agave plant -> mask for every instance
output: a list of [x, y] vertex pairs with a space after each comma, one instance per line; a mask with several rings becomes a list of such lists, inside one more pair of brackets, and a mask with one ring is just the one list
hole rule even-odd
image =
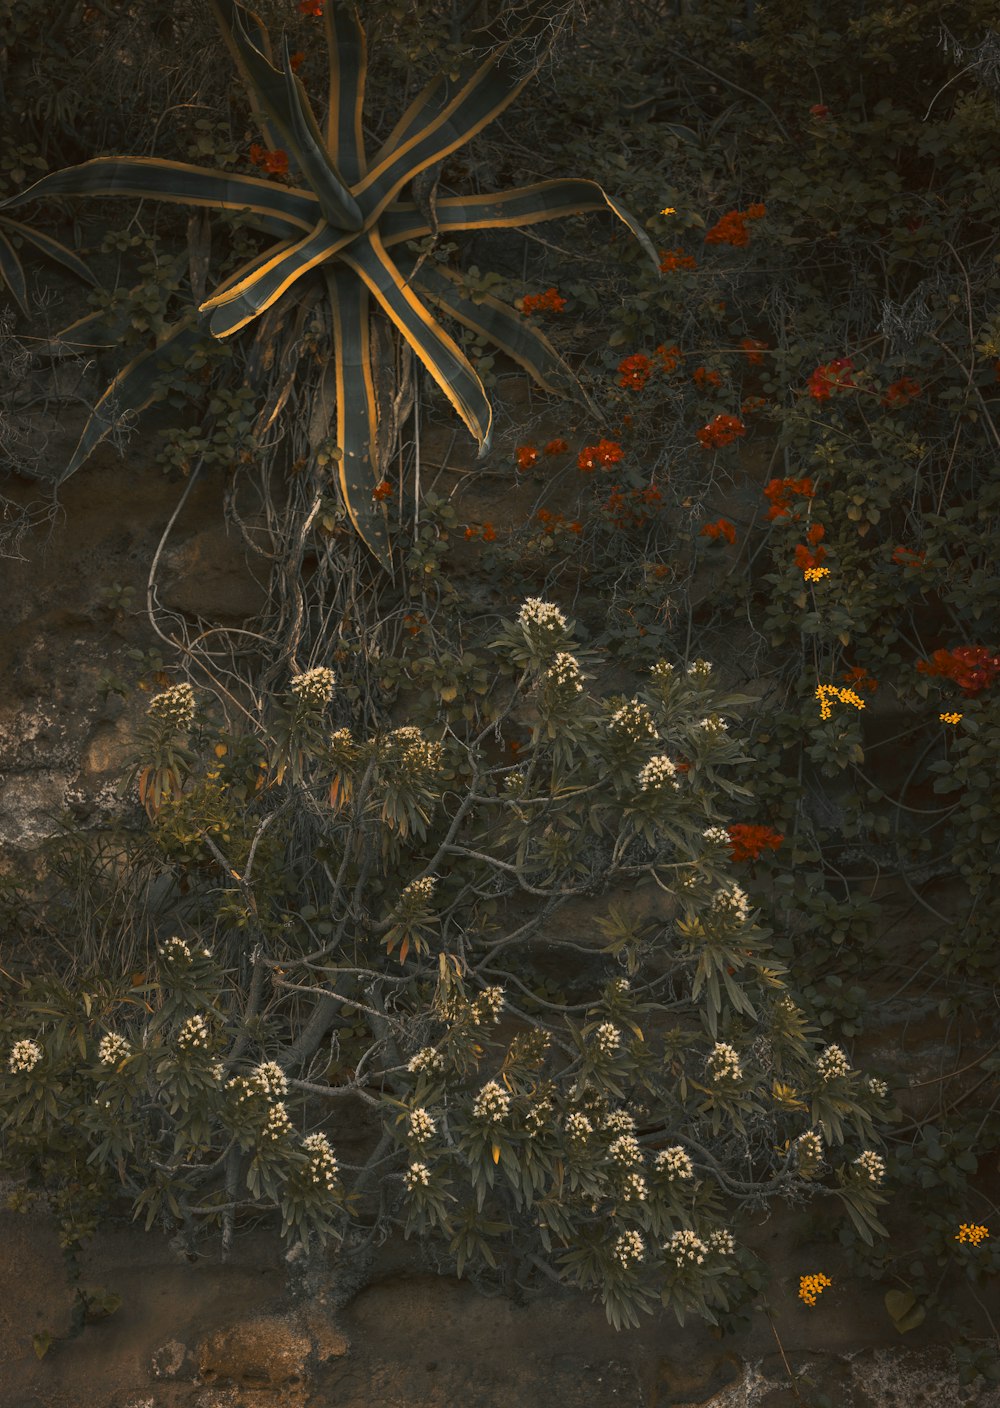
[[[512, 104], [539, 66], [535, 49], [509, 38], [496, 44], [484, 60], [470, 59], [454, 78], [441, 74], [411, 103], [378, 151], [368, 156], [361, 126], [367, 66], [365, 33], [353, 4], [328, 0], [323, 18], [329, 62], [329, 108], [322, 128], [291, 62], [286, 41], [279, 65], [261, 18], [235, 0], [209, 0], [268, 147], [286, 153], [294, 185], [164, 159], [105, 156], [49, 175], [2, 204], [10, 207], [45, 196], [123, 195], [245, 213], [248, 220], [277, 239], [117, 374], [89, 417], [64, 475], [76, 472], [110, 428], [112, 407], [138, 411], [158, 397], [168, 367], [180, 365], [205, 341], [231, 337], [269, 313], [268, 338], [279, 325], [292, 326], [293, 308], [325, 298], [330, 313], [331, 353], [310, 440], [313, 451], [333, 439], [339, 450], [340, 487], [347, 513], [362, 539], [383, 563], [389, 562], [383, 509], [372, 493], [378, 481], [379, 402], [371, 314], [377, 308], [436, 381], [485, 454], [493, 412], [477, 372], [440, 320], [442, 314], [489, 341], [525, 368], [541, 387], [559, 395], [575, 394], [575, 378], [549, 342], [512, 307], [489, 295], [465, 296], [458, 274], [414, 252], [414, 241], [469, 230], [518, 226], [608, 208], [628, 226], [655, 264], [656, 252], [635, 219], [591, 179], [549, 180], [495, 194], [434, 199], [426, 188], [435, 168]], [[70, 326], [61, 337], [83, 343], [115, 340], [97, 313]], [[400, 195], [410, 184], [412, 200]]]
[[0, 283], [4, 283], [22, 311], [28, 314], [27, 285], [24, 269], [14, 240], [25, 241], [50, 258], [60, 263], [86, 282], [93, 284], [97, 282], [93, 274], [74, 252], [52, 237], [18, 221], [7, 218], [0, 218]]

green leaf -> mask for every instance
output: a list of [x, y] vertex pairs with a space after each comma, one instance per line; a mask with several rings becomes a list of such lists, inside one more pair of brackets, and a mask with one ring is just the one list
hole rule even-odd
[[897, 1290], [889, 1290], [884, 1297], [886, 1309], [896, 1328], [901, 1334], [916, 1328], [924, 1322], [926, 1315], [923, 1305], [919, 1304], [914, 1294]]
[[324, 21], [329, 57], [329, 81], [326, 144], [331, 160], [349, 185], [356, 183], [367, 171], [363, 130], [363, 108], [367, 67], [366, 37], [355, 6], [331, 0], [324, 7]]

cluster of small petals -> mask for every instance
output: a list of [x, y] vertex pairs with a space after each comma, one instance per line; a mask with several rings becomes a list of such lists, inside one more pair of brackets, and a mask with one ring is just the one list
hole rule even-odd
[[640, 791], [644, 793], [658, 793], [669, 789], [678, 790], [680, 785], [676, 780], [677, 766], [667, 755], [657, 755], [650, 759], [639, 772], [637, 780]]
[[854, 1162], [872, 1184], [881, 1184], [885, 1177], [886, 1167], [884, 1160], [872, 1150], [865, 1150]]
[[689, 664], [686, 668], [686, 674], [693, 679], [702, 681], [706, 680], [711, 673], [713, 668], [711, 662], [704, 659], [699, 658]]
[[660, 659], [654, 663], [650, 670], [650, 679], [656, 684], [661, 687], [671, 683], [675, 673], [674, 664], [664, 659]]
[[728, 414], [720, 413], [696, 432], [696, 437], [703, 448], [708, 449], [726, 447], [747, 433], [745, 427], [739, 418]]
[[608, 1113], [603, 1122], [603, 1127], [606, 1132], [617, 1134], [634, 1134], [636, 1123], [635, 1119], [627, 1110], [617, 1109]]
[[960, 1243], [969, 1244], [973, 1246], [978, 1246], [990, 1236], [987, 1225], [960, 1223], [959, 1230], [954, 1239]]
[[731, 842], [731, 830], [721, 826], [714, 825], [705, 829], [702, 834], [704, 839], [712, 845], [723, 846], [721, 845], [729, 846]]
[[393, 731], [390, 737], [390, 744], [400, 749], [401, 755], [398, 761], [398, 776], [404, 781], [415, 781], [434, 773], [441, 767], [444, 755], [443, 743], [424, 739], [418, 727], [406, 726]]
[[641, 1149], [635, 1136], [631, 1134], [621, 1134], [609, 1144], [608, 1155], [613, 1162], [626, 1168], [642, 1161]]
[[536, 1136], [549, 1122], [555, 1110], [550, 1099], [546, 1097], [533, 1106], [527, 1111], [524, 1122], [526, 1131], [530, 1137]]
[[433, 898], [437, 883], [436, 876], [427, 876], [412, 881], [405, 886], [400, 894], [399, 904], [408, 907], [416, 907], [428, 904]]
[[117, 1063], [129, 1054], [131, 1048], [127, 1040], [118, 1033], [108, 1033], [101, 1038], [98, 1047], [98, 1060], [105, 1065], [113, 1065]]
[[419, 1187], [427, 1187], [430, 1182], [430, 1169], [424, 1161], [412, 1161], [403, 1176], [404, 1184], [409, 1192]]
[[633, 742], [640, 742], [646, 739], [657, 737], [657, 730], [648, 706], [637, 698], [633, 698], [615, 711], [609, 722], [609, 727], [613, 732], [623, 735]]
[[523, 629], [536, 629], [552, 634], [565, 631], [567, 627], [567, 621], [560, 609], [553, 604], [537, 598], [528, 598], [521, 607], [518, 618], [519, 623]]
[[807, 477], [797, 478], [772, 478], [765, 487], [763, 492], [770, 505], [767, 518], [771, 520], [788, 515], [791, 508], [791, 500], [793, 496], [808, 498], [814, 497], [814, 488], [812, 480]]
[[697, 386], [704, 388], [716, 388], [722, 385], [722, 376], [719, 371], [702, 366], [695, 369], [692, 375], [692, 379]]
[[288, 1081], [284, 1071], [276, 1061], [266, 1061], [256, 1065], [249, 1078], [250, 1084], [263, 1094], [269, 1098], [285, 1095], [288, 1090]]
[[524, 296], [521, 301], [521, 307], [523, 314], [527, 316], [540, 311], [558, 313], [563, 311], [567, 300], [557, 293], [556, 288], [552, 287], [541, 294]]
[[299, 0], [298, 8], [301, 13], [306, 16], [315, 18], [322, 17], [324, 10], [324, 0]]
[[419, 1074], [428, 1074], [441, 1072], [446, 1064], [443, 1054], [432, 1047], [423, 1047], [408, 1060], [407, 1069], [410, 1073]]
[[510, 1097], [496, 1081], [490, 1081], [482, 1087], [473, 1104], [472, 1111], [474, 1117], [491, 1124], [499, 1123], [509, 1114]]
[[692, 1230], [684, 1229], [674, 1232], [664, 1247], [664, 1251], [669, 1254], [680, 1268], [693, 1264], [702, 1265], [710, 1249]]
[[538, 460], [538, 450], [534, 445], [526, 444], [515, 448], [517, 471], [524, 472], [532, 468]]
[[304, 1138], [302, 1142], [304, 1150], [310, 1155], [309, 1172], [312, 1183], [325, 1187], [327, 1191], [333, 1191], [336, 1185], [339, 1173], [339, 1165], [327, 1138], [322, 1132], [316, 1132]]
[[952, 711], [939, 714], [939, 720], [948, 724], [954, 725], [960, 722], [963, 716], [961, 712]]
[[731, 848], [731, 859], [735, 862], [750, 860], [757, 860], [765, 849], [777, 850], [783, 844], [784, 836], [768, 826], [748, 824], [733, 824], [727, 830], [727, 838]]
[[805, 569], [803, 575], [806, 582], [813, 583], [831, 575], [829, 567], [810, 567]]
[[654, 1161], [654, 1166], [657, 1172], [662, 1174], [671, 1180], [691, 1180], [694, 1176], [694, 1167], [689, 1155], [682, 1146], [671, 1146], [658, 1152]]
[[719, 734], [728, 731], [728, 725], [721, 716], [717, 714], [704, 717], [699, 720], [698, 727], [704, 731], [710, 733]]
[[648, 1200], [648, 1183], [643, 1174], [634, 1169], [629, 1169], [621, 1180], [620, 1195], [624, 1202], [643, 1202]]
[[195, 718], [196, 704], [194, 692], [191, 684], [183, 683], [171, 687], [154, 696], [150, 701], [147, 710], [148, 716], [177, 730], [188, 729]]
[[814, 1307], [819, 1295], [832, 1284], [831, 1280], [822, 1273], [801, 1276], [798, 1295], [801, 1300], [810, 1307]]
[[618, 385], [626, 389], [643, 390], [653, 372], [653, 367], [649, 357], [644, 354], [638, 353], [629, 355], [622, 360], [618, 367], [619, 378]]
[[698, 267], [693, 256], [687, 255], [681, 248], [659, 251], [660, 261], [659, 268], [661, 273], [674, 272], [680, 270], [693, 270]]
[[868, 1076], [865, 1083], [872, 1094], [879, 1098], [886, 1099], [889, 1094], [889, 1085], [883, 1080], [874, 1076]]
[[252, 143], [249, 149], [250, 160], [268, 175], [282, 175], [287, 174], [289, 167], [288, 154], [282, 149], [268, 149], [257, 143]]
[[924, 566], [926, 562], [926, 550], [914, 550], [898, 544], [891, 553], [891, 559], [894, 564], [906, 567], [915, 567]]
[[809, 1130], [800, 1135], [795, 1141], [796, 1152], [799, 1163], [805, 1163], [809, 1164], [821, 1161], [823, 1157], [823, 1138], [817, 1130]]
[[598, 1050], [603, 1056], [610, 1057], [618, 1051], [621, 1045], [621, 1034], [619, 1030], [613, 1023], [605, 1022], [598, 1026], [594, 1034], [594, 1043]]
[[181, 1050], [206, 1049], [210, 1043], [210, 1033], [207, 1020], [202, 1014], [195, 1014], [187, 1019], [182, 1025], [176, 1037], [176, 1045]]
[[477, 998], [476, 1006], [477, 1012], [481, 1019], [489, 1018], [493, 1023], [499, 1023], [505, 1006], [505, 996], [503, 987], [499, 985], [488, 985]]
[[716, 1082], [727, 1080], [736, 1081], [742, 1077], [742, 1068], [739, 1056], [735, 1049], [728, 1043], [716, 1042], [706, 1059], [706, 1068], [712, 1080]]
[[30, 1039], [20, 1039], [13, 1044], [10, 1051], [8, 1061], [8, 1069], [11, 1074], [29, 1073], [42, 1060], [43, 1052], [39, 1044]]
[[716, 892], [711, 907], [715, 917], [742, 923], [749, 917], [750, 909], [748, 897], [740, 886], [730, 881]]
[[713, 522], [704, 523], [698, 534], [713, 540], [723, 539], [731, 545], [736, 542], [736, 532], [735, 525], [723, 517]]
[[625, 1268], [642, 1261], [645, 1255], [645, 1245], [641, 1234], [635, 1230], [629, 1230], [620, 1235], [614, 1245], [614, 1254], [617, 1261]]
[[292, 677], [289, 690], [305, 705], [317, 708], [325, 705], [332, 699], [336, 680], [335, 672], [328, 667], [318, 666]]
[[192, 961], [191, 947], [183, 940], [177, 936], [167, 939], [159, 949], [160, 956], [166, 961], [179, 967], [187, 967]]
[[237, 1105], [242, 1105], [260, 1095], [260, 1091], [244, 1076], [234, 1076], [227, 1081], [225, 1088], [233, 1102]]
[[708, 1247], [711, 1252], [724, 1256], [731, 1256], [735, 1253], [736, 1247], [735, 1239], [727, 1229], [718, 1228], [709, 1233], [707, 1240]]
[[555, 655], [546, 671], [546, 681], [557, 688], [569, 690], [575, 693], [583, 692], [582, 672], [579, 664], [575, 657], [569, 652], [560, 652]]
[[424, 1107], [417, 1107], [410, 1114], [408, 1122], [408, 1129], [409, 1137], [417, 1143], [422, 1144], [432, 1139], [436, 1131], [436, 1123], [434, 1118]]
[[851, 373], [853, 369], [853, 362], [851, 358], [838, 358], [827, 364], [819, 366], [811, 373], [808, 381], [809, 393], [812, 398], [818, 400], [829, 399], [833, 390], [850, 388], [855, 385]]
[[950, 679], [959, 686], [967, 697], [974, 697], [990, 686], [1000, 674], [1000, 655], [986, 647], [966, 645], [949, 650], [943, 649], [936, 650], [930, 660], [917, 662], [917, 672]]
[[826, 1082], [845, 1077], [849, 1074], [850, 1067], [847, 1055], [839, 1045], [831, 1044], [818, 1056], [816, 1063], [816, 1069], [820, 1079]]
[[762, 364], [764, 360], [762, 354], [768, 347], [767, 343], [758, 339], [750, 337], [743, 337], [739, 343], [749, 364], [756, 365]]
[[263, 1141], [272, 1142], [277, 1142], [293, 1133], [294, 1128], [284, 1103], [278, 1102], [271, 1105], [268, 1110], [267, 1117], [261, 1130], [260, 1137]]
[[567, 1115], [565, 1127], [567, 1135], [573, 1142], [582, 1142], [593, 1133], [593, 1123], [583, 1112], [575, 1111]]
[[843, 703], [850, 704], [858, 710], [863, 710], [866, 706], [856, 691], [831, 685], [819, 683], [814, 694], [820, 704], [821, 719], [829, 719], [832, 713], [830, 699], [834, 698]]
[[907, 376], [903, 376], [889, 385], [882, 398], [882, 404], [887, 406], [904, 405], [920, 397], [922, 393], [922, 388], [916, 380]]
[[599, 466], [606, 468], [622, 459], [624, 452], [621, 445], [617, 442], [602, 438], [597, 444], [584, 446], [578, 454], [577, 466], [580, 471], [586, 473], [594, 472]]

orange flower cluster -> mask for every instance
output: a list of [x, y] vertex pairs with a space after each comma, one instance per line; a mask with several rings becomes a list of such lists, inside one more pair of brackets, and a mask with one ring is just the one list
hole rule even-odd
[[554, 533], [561, 530], [578, 535], [582, 532], [582, 523], [578, 521], [567, 522], [562, 513], [553, 513], [547, 509], [543, 508], [538, 511], [536, 516], [546, 533]]
[[805, 571], [818, 567], [823, 561], [826, 555], [826, 551], [821, 545], [813, 552], [805, 545], [796, 545], [794, 560], [796, 566]]
[[568, 443], [562, 439], [558, 438], [550, 441], [545, 445], [543, 452], [545, 455], [550, 456], [566, 453], [569, 448]]
[[324, 8], [324, 0], [299, 0], [298, 6], [299, 12], [306, 16], [317, 18], [323, 16]]
[[661, 261], [659, 266], [661, 274], [680, 270], [692, 270], [697, 268], [696, 261], [692, 256], [685, 254], [683, 250], [678, 248], [659, 252]]
[[735, 824], [726, 828], [730, 838], [731, 847], [730, 854], [733, 861], [757, 860], [765, 848], [776, 850], [783, 844], [784, 836], [766, 825]]
[[812, 480], [806, 477], [801, 479], [789, 478], [773, 478], [764, 489], [765, 497], [769, 500], [770, 506], [767, 516], [768, 520], [786, 516], [789, 512], [791, 506], [790, 499], [793, 494], [809, 498], [815, 496]]
[[967, 697], [974, 697], [991, 685], [1000, 672], [1000, 656], [983, 646], [967, 646], [958, 646], [950, 651], [943, 649], [935, 651], [930, 661], [918, 661], [916, 667], [919, 672], [932, 676], [938, 676], [951, 679], [959, 686]]
[[710, 422], [696, 432], [697, 438], [702, 447], [708, 449], [727, 446], [746, 433], [744, 425], [737, 417], [720, 413]]
[[809, 111], [810, 116], [819, 121], [825, 121], [829, 120], [830, 110], [828, 106], [821, 103], [810, 106]]
[[731, 545], [736, 542], [736, 527], [729, 521], [721, 518], [714, 522], [704, 524], [700, 530], [700, 535], [715, 540], [723, 538]]
[[888, 406], [907, 404], [921, 395], [922, 389], [919, 383], [910, 377], [905, 376], [890, 384], [882, 398], [882, 404]]
[[619, 529], [626, 529], [643, 526], [651, 520], [656, 509], [663, 505], [662, 491], [654, 484], [641, 489], [623, 490], [620, 485], [614, 485], [608, 499], [602, 506], [603, 513], [607, 514], [613, 526]]
[[282, 175], [287, 174], [289, 167], [288, 157], [285, 151], [280, 149], [270, 151], [255, 143], [251, 145], [249, 153], [251, 161], [262, 169], [269, 175]]
[[669, 374], [675, 371], [683, 359], [683, 355], [675, 344], [669, 347], [661, 343], [656, 349], [656, 354], [660, 361], [661, 367], [664, 372]]
[[517, 469], [520, 473], [526, 471], [534, 466], [538, 458], [538, 451], [534, 445], [523, 445], [516, 448], [515, 454], [516, 458]]
[[526, 316], [539, 312], [548, 312], [559, 313], [563, 311], [567, 300], [559, 294], [554, 286], [541, 294], [524, 296], [521, 302], [521, 311]]
[[751, 414], [763, 408], [767, 404], [765, 397], [752, 396], [747, 398], [741, 403], [740, 410], [743, 415]]
[[594, 472], [598, 465], [606, 468], [622, 459], [624, 451], [619, 443], [603, 438], [597, 445], [585, 446], [579, 453], [577, 462], [578, 468], [581, 472], [588, 473]]
[[412, 637], [416, 637], [427, 623], [427, 618], [423, 613], [419, 612], [409, 613], [405, 614], [402, 619], [404, 627]]
[[760, 203], [753, 203], [744, 211], [733, 210], [726, 213], [706, 232], [705, 242], [711, 244], [729, 244], [736, 247], [743, 247], [749, 244], [749, 234], [746, 228], [746, 222], [761, 219], [766, 215], [766, 207]]
[[703, 388], [712, 387], [719, 387], [722, 383], [722, 376], [717, 370], [710, 370], [702, 366], [697, 368], [693, 374], [693, 380], [695, 384]]
[[289, 64], [294, 74], [297, 73], [306, 56], [304, 51], [296, 51], [289, 56]]
[[481, 540], [485, 542], [493, 542], [496, 538], [496, 533], [491, 522], [487, 521], [480, 526], [471, 525], [466, 528], [464, 536], [466, 540], [475, 539], [481, 536]]
[[388, 480], [383, 478], [375, 487], [372, 492], [372, 497], [377, 501], [383, 501], [391, 497], [393, 492], [393, 484]]
[[840, 677], [846, 684], [860, 688], [864, 688], [867, 692], [872, 693], [876, 692], [878, 688], [878, 681], [869, 675], [864, 667], [856, 666], [843, 673]]
[[618, 367], [619, 377], [618, 385], [627, 389], [640, 390], [644, 389], [653, 371], [652, 363], [648, 357], [641, 353], [631, 355], [624, 358]]
[[924, 566], [926, 559], [926, 550], [914, 551], [900, 545], [894, 548], [891, 559], [896, 565], [907, 566]]
[[766, 342], [756, 338], [746, 337], [741, 339], [740, 346], [744, 353], [748, 362], [752, 365], [760, 365], [765, 361], [761, 353], [769, 348]]
[[818, 366], [810, 375], [808, 380], [809, 394], [814, 399], [820, 400], [829, 399], [833, 389], [846, 389], [855, 385], [851, 373], [853, 369], [853, 362], [851, 358], [838, 358], [828, 364]]

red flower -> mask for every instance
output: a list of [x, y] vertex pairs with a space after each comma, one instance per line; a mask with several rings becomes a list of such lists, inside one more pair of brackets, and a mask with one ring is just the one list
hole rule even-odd
[[745, 227], [746, 216], [741, 212], [733, 210], [720, 217], [715, 225], [709, 228], [705, 236], [705, 242], [711, 244], [729, 244], [735, 247], [742, 247], [749, 244], [749, 235]]
[[686, 254], [680, 248], [666, 251], [660, 251], [660, 263], [659, 267], [661, 273], [673, 272], [680, 269], [687, 270], [692, 270], [697, 267], [696, 260], [691, 256]]
[[743, 350], [747, 360], [752, 365], [758, 365], [763, 363], [764, 359], [761, 353], [768, 348], [768, 343], [754, 338], [746, 337], [741, 340], [740, 345]]
[[764, 849], [778, 850], [785, 837], [766, 825], [735, 824], [726, 828], [730, 838], [731, 845], [730, 854], [733, 861], [757, 860]]
[[578, 535], [582, 533], [582, 524], [578, 521], [574, 521], [568, 524], [568, 531], [574, 534]]
[[599, 464], [606, 467], [621, 460], [624, 453], [619, 443], [603, 438], [597, 445], [585, 446], [580, 452], [578, 458], [578, 468], [585, 473], [593, 472]]
[[758, 220], [764, 218], [767, 213], [766, 206], [762, 203], [753, 203], [747, 207], [745, 214], [745, 218], [749, 220]]
[[943, 649], [935, 651], [930, 661], [918, 661], [916, 667], [920, 673], [952, 679], [968, 697], [973, 697], [987, 688], [1000, 673], [1000, 657], [984, 646], [959, 646], [950, 651]]
[[818, 400], [829, 399], [832, 389], [844, 389], [855, 385], [851, 376], [853, 361], [849, 358], [838, 358], [828, 364], [819, 366], [811, 373], [808, 383], [810, 396]]
[[376, 501], [380, 501], [390, 498], [393, 492], [393, 486], [389, 480], [384, 479], [375, 486], [372, 492], [372, 496]]
[[324, 0], [299, 0], [298, 7], [299, 11], [304, 15], [310, 17], [322, 17], [324, 9]]
[[911, 378], [905, 376], [890, 384], [882, 398], [882, 404], [888, 406], [899, 404], [906, 404], [920, 396], [922, 389], [919, 383]]
[[265, 154], [265, 150], [259, 143], [254, 143], [250, 145], [249, 154], [250, 160], [257, 165], [261, 165]]
[[476, 538], [480, 531], [478, 527], [469, 525], [465, 530], [464, 536], [466, 541]]
[[532, 445], [523, 445], [516, 448], [516, 454], [517, 470], [523, 472], [534, 466], [538, 458], [538, 450]]
[[746, 433], [742, 422], [736, 417], [719, 413], [710, 422], [696, 432], [697, 438], [702, 447], [708, 449], [727, 446]]
[[806, 535], [808, 543], [815, 545], [825, 537], [825, 526], [820, 523], [814, 523], [809, 529]]
[[815, 553], [811, 552], [807, 546], [801, 544], [796, 546], [794, 559], [795, 565], [804, 571], [819, 566], [823, 561], [826, 555], [825, 549], [821, 546], [816, 549]]
[[553, 286], [540, 295], [525, 295], [521, 301], [521, 311], [526, 316], [541, 311], [558, 313], [563, 311], [567, 300], [560, 295]]
[[789, 478], [780, 479], [775, 478], [770, 481], [763, 491], [771, 506], [767, 515], [768, 520], [786, 516], [790, 509], [790, 498], [792, 494], [810, 498], [814, 496], [812, 480], [806, 477], [801, 479]]
[[742, 415], [751, 414], [761, 409], [766, 405], [766, 400], [762, 397], [752, 396], [747, 398], [741, 403], [740, 410]]
[[896, 546], [893, 551], [891, 560], [897, 565], [912, 566], [924, 565], [926, 557], [926, 550], [915, 551], [902, 546]]
[[652, 373], [652, 366], [649, 358], [643, 354], [633, 354], [624, 358], [618, 367], [619, 377], [618, 385], [627, 389], [643, 390]]
[[730, 544], [734, 544], [736, 540], [736, 533], [735, 526], [727, 520], [721, 518], [714, 522], [704, 524], [700, 530], [700, 535], [715, 540], [723, 537]]
[[814, 104], [809, 109], [810, 116], [819, 121], [824, 121], [829, 119], [830, 110], [828, 106], [824, 104]]
[[656, 349], [656, 354], [660, 361], [662, 370], [668, 374], [676, 370], [683, 358], [679, 348], [675, 345], [668, 347], [661, 343]]
[[552, 456], [564, 453], [568, 450], [568, 443], [562, 439], [553, 439], [545, 445], [543, 453], [548, 456]]
[[865, 668], [860, 666], [856, 666], [841, 674], [841, 678], [847, 685], [865, 688], [867, 692], [876, 692], [878, 688], [877, 680], [869, 676]]
[[293, 73], [297, 72], [304, 60], [306, 56], [304, 51], [296, 51], [290, 55], [289, 63]]
[[704, 367], [698, 367], [693, 374], [693, 380], [698, 386], [705, 387], [711, 386], [716, 387], [720, 386], [722, 382], [721, 374], [717, 371], [708, 369]]
[[492, 523], [487, 521], [483, 524], [482, 535], [483, 542], [493, 542], [496, 538], [496, 534], [494, 529]]

